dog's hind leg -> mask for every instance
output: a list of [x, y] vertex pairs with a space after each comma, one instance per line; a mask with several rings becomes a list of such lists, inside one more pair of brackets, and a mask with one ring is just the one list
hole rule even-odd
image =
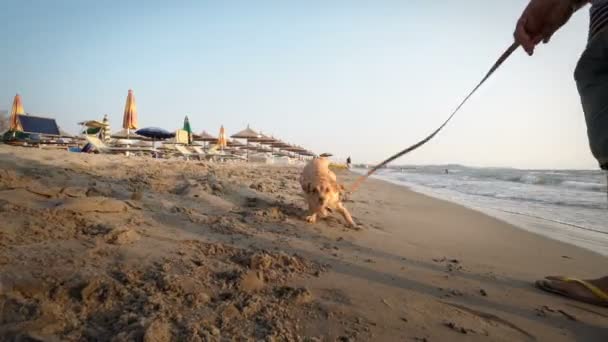
[[351, 216], [349, 212], [345, 206], [341, 203], [340, 203], [337, 205], [337, 209], [338, 211], [344, 218], [348, 223], [349, 226], [354, 228], [356, 225]]

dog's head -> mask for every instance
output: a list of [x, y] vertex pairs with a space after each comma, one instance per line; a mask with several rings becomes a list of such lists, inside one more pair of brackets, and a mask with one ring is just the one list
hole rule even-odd
[[320, 207], [326, 207], [334, 201], [339, 200], [340, 190], [339, 185], [332, 182], [321, 182], [313, 186], [313, 184], [309, 182], [304, 190], [307, 194], [315, 199], [316, 204]]

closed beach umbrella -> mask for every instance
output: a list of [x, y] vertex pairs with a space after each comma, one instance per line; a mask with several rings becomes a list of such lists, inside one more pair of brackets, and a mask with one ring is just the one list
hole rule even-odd
[[102, 128], [102, 133], [104, 142], [105, 141], [109, 141], [111, 136], [111, 129], [110, 127], [108, 115], [106, 114], [101, 122], [105, 124], [104, 125]]
[[186, 115], [184, 119], [183, 130], [187, 132], [188, 134], [188, 144], [192, 144], [193, 139], [191, 126], [187, 115]]
[[123, 128], [127, 130], [127, 137], [131, 130], [135, 130], [138, 126], [137, 109], [135, 100], [133, 90], [129, 89], [128, 94], [126, 101], [123, 119]]
[[217, 145], [220, 150], [223, 150], [226, 146], [227, 148], [227, 138], [223, 124], [220, 129], [220, 131], [218, 137]]
[[21, 98], [19, 94], [16, 94], [14, 98], [13, 104], [10, 116], [10, 126], [9, 130], [14, 131], [20, 131], [21, 129], [18, 117], [18, 115], [25, 115]]

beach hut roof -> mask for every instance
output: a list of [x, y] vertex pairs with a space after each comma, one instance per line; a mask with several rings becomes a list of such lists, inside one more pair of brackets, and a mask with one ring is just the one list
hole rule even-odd
[[259, 133], [252, 129], [251, 129], [248, 124], [247, 128], [237, 133], [232, 135], [231, 138], [245, 139], [249, 139], [249, 140], [253, 139], [257, 139], [260, 135]]

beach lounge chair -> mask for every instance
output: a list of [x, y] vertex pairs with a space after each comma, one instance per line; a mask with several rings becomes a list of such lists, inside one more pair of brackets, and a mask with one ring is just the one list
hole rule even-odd
[[194, 153], [190, 151], [183, 145], [181, 145], [175, 144], [174, 147], [177, 152], [181, 155], [186, 158], [186, 160], [190, 159], [192, 157], [198, 157], [200, 160], [200, 155], [199, 157], [198, 153]]
[[192, 145], [191, 148], [196, 155], [198, 155], [199, 159], [201, 159], [205, 157], [206, 155], [206, 153], [201, 146]]
[[203, 155], [206, 160], [215, 161], [243, 161], [247, 159], [245, 157], [219, 150], [218, 145], [213, 145], [205, 152], [197, 146], [198, 152], [203, 152]]
[[146, 147], [112, 147], [107, 145], [97, 137], [93, 136], [86, 136], [87, 142], [91, 144], [98, 152], [103, 153], [115, 153], [138, 152], [148, 152], [152, 153], [154, 149]]

